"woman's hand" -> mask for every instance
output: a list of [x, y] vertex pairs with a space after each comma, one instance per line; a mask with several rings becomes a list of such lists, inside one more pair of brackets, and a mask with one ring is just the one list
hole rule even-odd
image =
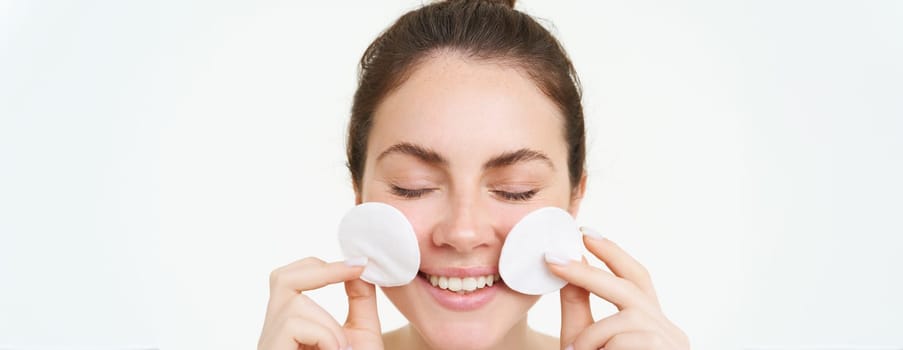
[[[548, 254], [546, 258], [550, 271], [570, 283], [560, 290], [562, 315], [562, 322], [560, 340], [562, 349], [593, 350], [602, 348], [606, 350], [647, 349], [689, 350], [689, 341], [686, 335], [665, 317], [662, 312], [648, 272], [644, 267], [613, 242], [584, 227], [584, 243], [590, 252], [604, 262], [614, 274], [589, 265], [585, 260], [581, 262], [564, 260]], [[614, 304], [620, 311], [599, 321], [593, 321], [589, 301], [589, 292]]]
[[[339, 350], [354, 348], [354, 350], [377, 350], [383, 347], [374, 286], [359, 279], [366, 263], [366, 258], [352, 259], [342, 262], [327, 263], [319, 259], [309, 257], [274, 270], [270, 276], [270, 296], [263, 328], [258, 344], [258, 350], [289, 350], [306, 349]], [[349, 307], [346, 323], [342, 327], [331, 315], [305, 295], [304, 292], [344, 281]]]

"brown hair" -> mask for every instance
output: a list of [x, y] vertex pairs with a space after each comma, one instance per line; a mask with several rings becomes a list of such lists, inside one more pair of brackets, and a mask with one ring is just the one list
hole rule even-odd
[[514, 0], [447, 0], [430, 4], [404, 14], [391, 26], [380, 34], [368, 47], [361, 58], [358, 74], [358, 87], [354, 95], [347, 141], [347, 163], [355, 190], [361, 193], [368, 138], [377, 106], [391, 91], [401, 85], [414, 70], [419, 62], [436, 52], [445, 51], [463, 54], [467, 58], [506, 63], [521, 69], [536, 83], [540, 90], [556, 103], [564, 117], [564, 137], [568, 145], [568, 164], [571, 187], [576, 189], [584, 171], [585, 161], [585, 132], [581, 99], [582, 93], [580, 83], [573, 66], [561, 44], [551, 33], [530, 16], [514, 9]]

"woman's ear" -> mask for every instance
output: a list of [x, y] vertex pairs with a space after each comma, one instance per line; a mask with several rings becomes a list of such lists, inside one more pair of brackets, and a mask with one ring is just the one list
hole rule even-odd
[[571, 199], [569, 204], [568, 211], [572, 216], [576, 218], [579, 210], [579, 207], [585, 194], [586, 187], [587, 175], [585, 171], [581, 175], [579, 182], [576, 187], [573, 188], [571, 195]]

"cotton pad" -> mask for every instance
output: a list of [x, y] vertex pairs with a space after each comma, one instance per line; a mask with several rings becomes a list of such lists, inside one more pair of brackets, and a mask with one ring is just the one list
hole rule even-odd
[[416, 277], [420, 263], [420, 254], [416, 235], [411, 225], [402, 212], [386, 203], [368, 202], [356, 206], [346, 213], [340, 222], [338, 237], [342, 252], [346, 258], [367, 257], [368, 262], [361, 276], [362, 280], [384, 287], [390, 287], [408, 284]]
[[573, 217], [565, 210], [555, 207], [545, 207], [534, 211], [523, 217], [511, 230], [507, 236], [502, 248], [499, 263], [499, 274], [506, 285], [513, 290], [524, 294], [539, 295], [557, 291], [568, 283], [553, 274], [546, 268], [545, 256], [546, 252], [552, 252], [559, 256], [568, 257], [574, 260], [580, 260], [583, 252], [582, 235]]

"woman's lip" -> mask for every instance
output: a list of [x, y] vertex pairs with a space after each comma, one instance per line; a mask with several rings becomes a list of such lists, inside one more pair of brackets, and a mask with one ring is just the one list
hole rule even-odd
[[434, 276], [457, 277], [475, 277], [493, 275], [498, 275], [498, 267], [486, 266], [484, 267], [455, 267], [433, 268], [422, 268], [420, 271], [428, 275]]
[[414, 280], [418, 280], [417, 284], [426, 290], [440, 306], [453, 311], [469, 311], [478, 309], [489, 303], [493, 298], [498, 290], [502, 285], [501, 281], [496, 282], [493, 286], [484, 287], [471, 292], [463, 293], [454, 292], [432, 286], [429, 280], [422, 273]]

